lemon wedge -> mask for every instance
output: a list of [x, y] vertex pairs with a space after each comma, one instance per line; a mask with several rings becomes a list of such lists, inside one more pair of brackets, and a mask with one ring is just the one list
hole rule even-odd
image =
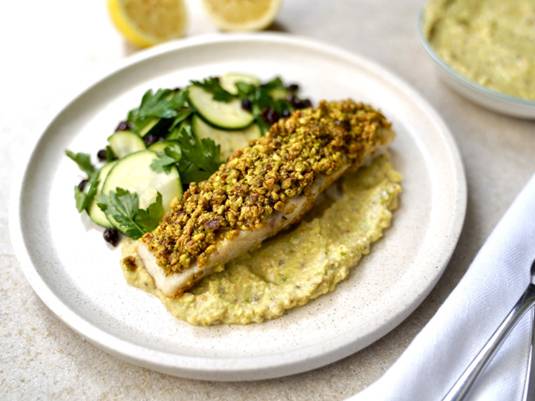
[[275, 18], [281, 4], [281, 0], [203, 0], [204, 5], [207, 12], [212, 18], [215, 24], [221, 29], [227, 31], [249, 31], [260, 30], [270, 25]]
[[187, 13], [183, 0], [108, 0], [108, 11], [113, 23], [119, 32], [130, 42], [139, 47], [147, 47], [175, 38], [183, 36], [186, 30], [187, 18]]

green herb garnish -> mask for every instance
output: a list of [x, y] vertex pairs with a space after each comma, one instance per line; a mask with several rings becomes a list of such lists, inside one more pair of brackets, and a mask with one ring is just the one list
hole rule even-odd
[[183, 109], [178, 112], [171, 125], [168, 132], [172, 132], [175, 128], [179, 127], [182, 123], [186, 122], [189, 117], [193, 114], [193, 109], [190, 107], [184, 107]]
[[98, 185], [98, 173], [94, 172], [90, 177], [83, 190], [81, 190], [77, 184], [74, 188], [74, 192], [76, 208], [80, 213], [88, 209], [92, 202], [96, 194]]
[[85, 153], [75, 153], [69, 150], [66, 150], [65, 153], [70, 159], [74, 161], [83, 172], [87, 174], [88, 177], [92, 175], [96, 170], [95, 166], [91, 163], [90, 155]]
[[220, 146], [211, 139], [207, 138], [199, 139], [192, 131], [191, 126], [185, 126], [181, 131], [177, 139], [183, 156], [180, 160], [178, 166], [181, 179], [183, 183], [187, 184], [191, 182], [196, 182], [205, 180], [217, 170], [222, 163], [220, 155]]
[[183, 124], [181, 128], [174, 131], [171, 137], [177, 144], [166, 147], [156, 160], [151, 164], [151, 168], [157, 172], [168, 171], [174, 164], [178, 169], [182, 184], [187, 184], [194, 182], [202, 181], [208, 178], [212, 173], [216, 171], [222, 162], [220, 154], [220, 146], [211, 139], [207, 138], [200, 139], [193, 133], [190, 124]]
[[191, 83], [202, 88], [213, 95], [213, 99], [217, 101], [225, 102], [229, 102], [236, 98], [236, 97], [229, 92], [224, 89], [221, 85], [218, 77], [212, 77], [199, 81], [192, 80]]
[[162, 195], [158, 192], [155, 201], [145, 209], [139, 208], [139, 198], [137, 193], [132, 193], [122, 188], [118, 188], [114, 191], [100, 196], [97, 203], [100, 209], [112, 220], [114, 224], [122, 233], [131, 238], [136, 239], [140, 238], [142, 235], [155, 229], [159, 223], [164, 213], [162, 201]]
[[114, 153], [110, 146], [108, 144], [105, 148], [105, 160], [107, 163], [113, 161], [117, 160], [118, 158]]
[[148, 90], [143, 96], [141, 103], [139, 107], [131, 110], [128, 114], [127, 120], [129, 124], [135, 132], [139, 132], [146, 124], [149, 119], [154, 118], [160, 118], [169, 119], [177, 117], [184, 109], [191, 110], [187, 104], [187, 91], [184, 90], [176, 91], [169, 89], [158, 89], [154, 94], [152, 90]]
[[82, 190], [78, 184], [74, 188], [74, 193], [76, 208], [80, 213], [87, 209], [91, 205], [96, 193], [98, 185], [98, 171], [92, 163], [89, 154], [83, 153], [75, 153], [66, 149], [65, 153], [70, 159], [74, 161], [77, 165], [88, 177], [88, 181]]
[[164, 172], [168, 173], [172, 167], [178, 165], [182, 157], [181, 147], [177, 144], [173, 144], [165, 148], [164, 151], [158, 154], [159, 157], [151, 163], [151, 167], [154, 171], [159, 172]]
[[282, 116], [294, 110], [291, 104], [286, 98], [278, 98], [272, 95], [277, 91], [286, 91], [284, 84], [280, 77], [277, 77], [261, 85], [254, 85], [241, 81], [236, 83], [239, 98], [243, 100], [246, 99], [251, 102], [252, 112], [255, 117], [255, 121], [259, 127], [262, 134], [265, 134], [271, 125], [270, 121], [266, 121], [262, 113], [265, 110], [271, 109], [280, 116]]

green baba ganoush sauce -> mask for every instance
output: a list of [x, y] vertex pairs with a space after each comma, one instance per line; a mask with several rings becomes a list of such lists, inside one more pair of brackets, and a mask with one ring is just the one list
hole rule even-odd
[[[391, 225], [392, 211], [397, 207], [401, 186], [401, 176], [391, 165], [388, 156], [380, 156], [368, 166], [346, 176], [320, 200], [316, 206], [299, 225], [265, 242], [257, 249], [226, 264], [224, 269], [205, 278], [188, 292], [177, 298], [167, 297], [155, 288], [152, 278], [139, 263], [134, 271], [123, 265], [123, 272], [128, 282], [157, 296], [174, 316], [195, 325], [234, 324], [247, 324], [277, 318], [288, 310], [306, 303], [335, 289], [336, 285], [347, 277], [351, 270], [363, 256], [369, 253], [371, 244], [381, 238], [384, 230]], [[128, 243], [123, 250], [125, 256], [132, 254], [133, 245]]]
[[535, 100], [535, 0], [431, 0], [426, 7], [424, 22], [424, 32], [430, 44], [442, 59], [459, 73], [483, 86], [505, 94], [530, 100]]

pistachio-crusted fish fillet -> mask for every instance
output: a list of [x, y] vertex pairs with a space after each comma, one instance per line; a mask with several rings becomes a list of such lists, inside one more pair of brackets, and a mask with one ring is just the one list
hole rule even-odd
[[366, 104], [346, 100], [335, 102], [322, 101], [319, 107], [296, 111], [288, 118], [274, 124], [265, 137], [252, 141], [249, 146], [237, 151], [206, 181], [192, 184], [182, 197], [164, 217], [160, 225], [153, 232], [143, 235], [137, 247], [138, 255], [159, 289], [168, 296], [180, 294], [219, 266], [257, 246], [263, 241], [299, 220], [312, 207], [317, 196], [348, 170], [358, 168], [369, 160], [393, 138], [390, 122], [379, 112]]

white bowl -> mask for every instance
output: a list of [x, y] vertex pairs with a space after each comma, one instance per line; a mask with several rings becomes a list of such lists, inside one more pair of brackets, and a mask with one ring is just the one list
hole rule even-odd
[[422, 13], [419, 20], [419, 28], [420, 38], [423, 45], [428, 54], [435, 63], [440, 77], [449, 86], [463, 96], [485, 107], [494, 111], [516, 117], [531, 119], [535, 119], [535, 101], [512, 96], [487, 88], [475, 82], [470, 80], [456, 71], [449, 65], [437, 54], [428, 41], [423, 31], [424, 21], [424, 13]]

